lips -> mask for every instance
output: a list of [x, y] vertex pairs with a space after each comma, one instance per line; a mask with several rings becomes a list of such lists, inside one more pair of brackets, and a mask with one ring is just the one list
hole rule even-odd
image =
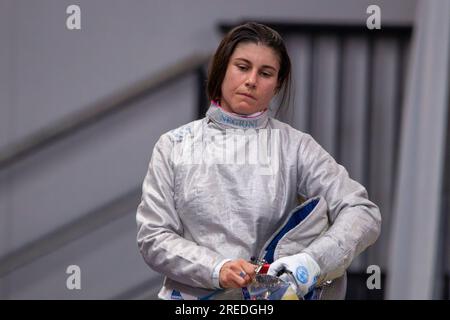
[[243, 93], [237, 93], [240, 95], [245, 96], [254, 100], [255, 100], [257, 99], [253, 96], [249, 94]]

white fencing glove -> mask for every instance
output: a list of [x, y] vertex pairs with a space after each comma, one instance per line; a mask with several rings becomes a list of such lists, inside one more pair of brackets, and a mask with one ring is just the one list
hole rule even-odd
[[320, 274], [320, 267], [312, 257], [305, 253], [301, 253], [290, 256], [287, 256], [276, 260], [271, 264], [267, 274], [274, 276], [277, 276], [279, 272], [283, 271], [287, 272], [280, 276], [280, 279], [289, 282], [299, 296], [303, 297], [314, 289]]

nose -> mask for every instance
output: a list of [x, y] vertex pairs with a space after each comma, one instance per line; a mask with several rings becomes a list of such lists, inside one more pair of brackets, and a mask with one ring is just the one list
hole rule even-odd
[[245, 86], [250, 88], [254, 88], [256, 85], [256, 73], [252, 72], [253, 73], [250, 73], [245, 83]]

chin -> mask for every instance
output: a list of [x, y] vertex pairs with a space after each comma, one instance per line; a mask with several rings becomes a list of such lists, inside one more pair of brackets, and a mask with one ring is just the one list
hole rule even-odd
[[247, 115], [257, 112], [257, 107], [248, 105], [247, 103], [239, 103], [238, 102], [237, 107], [233, 108], [233, 112], [236, 113], [240, 114]]

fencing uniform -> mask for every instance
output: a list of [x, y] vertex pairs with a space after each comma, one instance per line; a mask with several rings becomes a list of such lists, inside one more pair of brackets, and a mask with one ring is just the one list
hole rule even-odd
[[308, 253], [320, 266], [322, 282], [342, 277], [355, 256], [374, 243], [380, 233], [381, 217], [378, 207], [368, 199], [366, 188], [350, 178], [345, 168], [338, 164], [311, 136], [269, 116], [267, 111], [252, 117], [242, 117], [229, 113], [212, 103], [205, 118], [187, 124], [162, 135], [155, 145], [142, 188], [142, 198], [137, 210], [137, 242], [143, 258], [150, 267], [166, 276], [159, 297], [163, 299], [195, 298], [206, 297], [218, 287], [218, 271], [225, 261], [261, 255], [267, 243], [286, 221], [293, 209], [298, 206], [298, 194], [306, 199], [321, 197], [325, 203], [324, 208], [328, 227], [320, 232], [306, 244], [299, 244], [297, 252], [295, 246], [289, 245], [291, 255], [301, 251]]

